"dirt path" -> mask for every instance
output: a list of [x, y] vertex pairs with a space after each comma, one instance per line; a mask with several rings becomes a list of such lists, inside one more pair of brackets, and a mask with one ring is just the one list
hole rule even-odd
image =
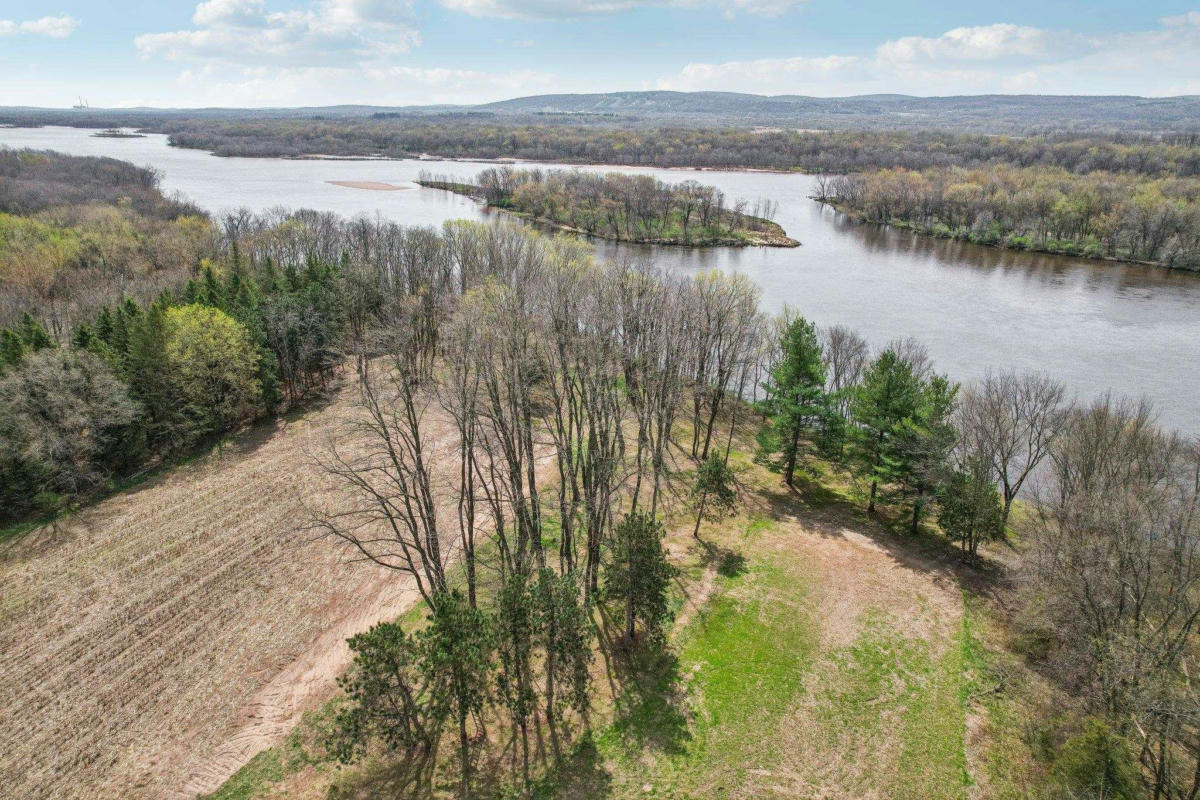
[[381, 587], [374, 597], [361, 598], [362, 604], [320, 635], [309, 650], [274, 676], [240, 711], [237, 731], [211, 753], [193, 753], [186, 757], [187, 765], [181, 773], [187, 777], [179, 788], [168, 795], [176, 800], [186, 800], [215, 791], [257, 753], [280, 742], [299, 723], [303, 713], [316, 707], [330, 696], [337, 679], [350, 664], [351, 655], [345, 639], [380, 622], [400, 617], [419, 601], [419, 596], [408, 580]]

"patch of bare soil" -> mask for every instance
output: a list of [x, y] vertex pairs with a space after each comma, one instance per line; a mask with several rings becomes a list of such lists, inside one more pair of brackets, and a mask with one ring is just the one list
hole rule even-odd
[[[352, 404], [353, 388], [348, 387], [327, 407], [290, 422], [254, 430], [207, 457], [28, 536], [0, 553], [0, 775], [4, 776], [3, 796], [18, 798], [189, 798], [216, 788], [258, 751], [280, 740], [304, 712], [328, 698], [349, 658], [344, 638], [381, 620], [397, 617], [415, 601], [412, 586], [397, 573], [350, 559], [345, 550], [304, 532], [306, 502], [339, 495], [309, 458]], [[430, 450], [446, 453], [450, 427]]]

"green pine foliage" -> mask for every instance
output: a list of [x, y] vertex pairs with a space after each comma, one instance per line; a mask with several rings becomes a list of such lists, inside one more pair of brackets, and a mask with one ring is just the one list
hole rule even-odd
[[900, 435], [907, 421], [915, 416], [921, 400], [921, 381], [914, 373], [912, 365], [899, 357], [893, 349], [887, 349], [874, 360], [867, 370], [852, 404], [854, 424], [850, 436], [850, 464], [855, 473], [870, 484], [868, 511], [875, 512], [879, 487], [900, 482], [905, 478], [909, 463]]
[[779, 430], [779, 440], [784, 462], [784, 478], [789, 487], [794, 484], [794, 473], [804, 434], [811, 431], [821, 423], [827, 405], [824, 388], [826, 372], [822, 357], [822, 350], [815, 325], [798, 316], [786, 326], [780, 342], [781, 356], [771, 370], [767, 389], [770, 399], [769, 404]]
[[641, 622], [644, 638], [650, 642], [661, 642], [671, 615], [668, 605], [668, 590], [676, 569], [668, 562], [663, 542], [665, 533], [661, 522], [648, 513], [636, 511], [627, 514], [614, 528], [611, 545], [611, 560], [606, 573], [605, 596], [625, 603], [625, 635], [632, 643], [637, 635], [637, 625]]

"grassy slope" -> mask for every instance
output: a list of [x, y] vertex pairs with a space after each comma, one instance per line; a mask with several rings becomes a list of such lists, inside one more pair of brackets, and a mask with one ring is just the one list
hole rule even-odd
[[[1002, 647], [1002, 632], [987, 604], [963, 590], [945, 550], [935, 541], [901, 541], [861, 515], [843, 483], [827, 471], [799, 495], [782, 492], [776, 473], [735, 454], [746, 503], [745, 514], [703, 529], [704, 547], [693, 541], [683, 509], [672, 521], [669, 547], [682, 573], [675, 599], [680, 612], [671, 654], [645, 657], [639, 665], [624, 665], [605, 642], [598, 662], [614, 691], [600, 690], [595, 739], [582, 741], [555, 773], [539, 783], [534, 794], [542, 798], [725, 797], [898, 798], [1032, 798], [1042, 769], [1032, 755], [1023, 726], [1028, 679]], [[301, 743], [315, 728], [259, 756], [211, 798], [311, 797], [332, 796], [370, 797], [379, 764], [344, 768], [314, 759]]]

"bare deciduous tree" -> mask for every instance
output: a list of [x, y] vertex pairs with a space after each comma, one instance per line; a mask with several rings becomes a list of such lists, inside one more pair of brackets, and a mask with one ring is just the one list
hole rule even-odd
[[1069, 415], [1065, 387], [1044, 373], [989, 372], [984, 379], [964, 392], [960, 403], [958, 426], [969, 448], [989, 456], [1002, 493], [1004, 525], [1008, 524], [1013, 502], [1029, 477], [1048, 454], [1053, 440], [1061, 431]]

